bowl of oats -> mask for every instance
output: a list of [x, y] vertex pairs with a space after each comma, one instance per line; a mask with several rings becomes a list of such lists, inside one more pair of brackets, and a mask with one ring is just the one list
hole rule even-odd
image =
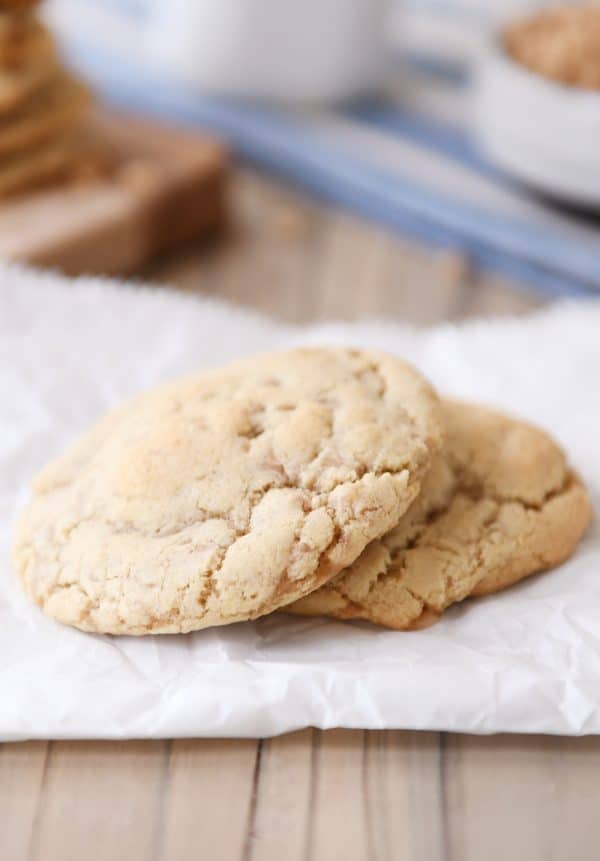
[[595, 210], [600, 210], [600, 4], [565, 4], [544, 9], [527, 18], [509, 22], [491, 36], [476, 66], [474, 85], [474, 130], [480, 147], [493, 165], [536, 190], [564, 202]]

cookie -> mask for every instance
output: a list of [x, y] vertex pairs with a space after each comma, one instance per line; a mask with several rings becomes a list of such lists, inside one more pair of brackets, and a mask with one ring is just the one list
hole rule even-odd
[[42, 63], [48, 64], [56, 61], [56, 50], [54, 40], [49, 30], [38, 22], [30, 21], [22, 16], [20, 18], [13, 16], [13, 22], [3, 23], [0, 17], [0, 69], [12, 69], [21, 68]]
[[14, 111], [24, 108], [27, 101], [49, 85], [58, 70], [58, 59], [41, 58], [23, 68], [11, 69], [0, 69], [0, 118]]
[[88, 631], [122, 634], [176, 633], [259, 617], [313, 590], [354, 561], [368, 543], [391, 529], [418, 494], [422, 479], [441, 440], [437, 398], [429, 386], [403, 361], [380, 353], [340, 348], [289, 351], [250, 359], [143, 394], [108, 416], [35, 480], [33, 500], [18, 521], [14, 545], [14, 564], [29, 596], [53, 618]]
[[6, 117], [0, 117], [0, 157], [21, 153], [46, 141], [55, 139], [69, 131], [79, 123], [89, 102], [89, 95], [84, 86], [65, 75], [56, 79], [52, 86], [43, 91], [27, 103], [25, 108]]
[[67, 176], [72, 169], [76, 161], [79, 149], [78, 138], [71, 136], [63, 136], [57, 140], [4, 159], [0, 160], [0, 198], [7, 197], [31, 190]]
[[33, 9], [41, 4], [42, 0], [0, 0], [0, 12], [3, 14], [28, 14]]
[[362, 619], [397, 630], [420, 628], [436, 620], [447, 607], [471, 595], [484, 595], [504, 588], [525, 577], [560, 564], [571, 555], [591, 518], [590, 500], [579, 478], [570, 470], [559, 447], [542, 431], [487, 408], [445, 401], [443, 406], [447, 441], [424, 482], [421, 494], [393, 531], [369, 545], [355, 563], [334, 580], [285, 609], [300, 615], [326, 615], [342, 619]]
[[10, 42], [19, 41], [25, 38], [30, 32], [35, 23], [35, 19], [30, 10], [20, 9], [9, 9], [0, 2], [0, 44], [3, 45]]

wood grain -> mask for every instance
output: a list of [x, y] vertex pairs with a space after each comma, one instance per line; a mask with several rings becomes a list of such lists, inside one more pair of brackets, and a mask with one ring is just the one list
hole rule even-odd
[[168, 753], [168, 742], [132, 742], [123, 747], [118, 743], [102, 742], [53, 742], [48, 747], [42, 791], [36, 814], [28, 858], [32, 861], [44, 861], [55, 858], [64, 861], [78, 861], [92, 857], [115, 858], [121, 857], [137, 861], [150, 858], [157, 840], [162, 808], [166, 757]]
[[[510, 856], [513, 861], [542, 861], [549, 858], [588, 861], [600, 856], [600, 825], [597, 814], [600, 791], [600, 738], [576, 738], [500, 736], [476, 737], [457, 735], [449, 738], [447, 801], [449, 813], [449, 844], [452, 858], [475, 861], [483, 857], [500, 858], [500, 847], [506, 846], [506, 835], [510, 835]], [[490, 846], [497, 846], [496, 855], [490, 853]]]
[[366, 733], [366, 777], [369, 801], [369, 819], [372, 838], [373, 856], [384, 861], [424, 858], [441, 859], [445, 854], [445, 822], [442, 753], [439, 734], [429, 733], [387, 731]]
[[268, 861], [273, 858], [284, 858], [288, 861], [304, 861], [309, 850], [313, 815], [314, 782], [316, 774], [317, 731], [309, 729], [262, 741], [260, 767], [257, 778], [255, 803], [250, 828], [246, 857], [255, 861]]
[[49, 744], [45, 742], [29, 742], [15, 745], [5, 744], [0, 746], [0, 859], [25, 859], [30, 857], [33, 840], [37, 837], [39, 813], [42, 804]]
[[[103, 861], [107, 858], [164, 861], [200, 856], [215, 861], [365, 861], [593, 861], [600, 856], [600, 738], [573, 739], [514, 736], [479, 737], [415, 732], [316, 731], [310, 729], [273, 739], [102, 743], [60, 742], [0, 746], [0, 858], [10, 861]], [[347, 215], [331, 211], [249, 173], [241, 173], [235, 185], [235, 222], [227, 241], [208, 246], [192, 246], [141, 273], [152, 280], [170, 282], [189, 292], [218, 296], [294, 322], [334, 317], [351, 319], [373, 314], [422, 324], [483, 314], [520, 313], [539, 306], [539, 300], [498, 279], [472, 271], [460, 254], [441, 254], [409, 243]]]
[[343, 858], [352, 861], [372, 857], [372, 843], [369, 825], [369, 807], [367, 803], [365, 757], [366, 751], [365, 744], [366, 732], [335, 729], [318, 736], [316, 775], [314, 793], [314, 812], [307, 854], [307, 858]]
[[215, 861], [246, 857], [245, 847], [249, 841], [251, 813], [258, 774], [259, 744], [253, 740], [211, 740], [181, 740], [173, 742], [165, 781], [160, 833], [157, 840], [155, 858], [165, 861], [175, 861], [185, 858], [191, 847], [211, 847], [210, 856]]

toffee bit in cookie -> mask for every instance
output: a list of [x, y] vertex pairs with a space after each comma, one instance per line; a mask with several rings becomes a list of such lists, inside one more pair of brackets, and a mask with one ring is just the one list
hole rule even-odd
[[565, 85], [591, 90], [600, 90], [600, 5], [566, 5], [544, 11], [526, 20], [516, 22], [504, 32], [504, 48], [512, 58], [535, 73]]

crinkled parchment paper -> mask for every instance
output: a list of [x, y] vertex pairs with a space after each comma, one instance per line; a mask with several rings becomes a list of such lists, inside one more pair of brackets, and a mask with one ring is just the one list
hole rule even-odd
[[51, 737], [267, 736], [300, 727], [424, 728], [478, 732], [511, 731], [579, 734], [600, 732], [600, 530], [595, 522], [574, 559], [551, 574], [535, 577], [501, 594], [453, 607], [434, 628], [412, 633], [388, 632], [365, 624], [303, 619], [282, 615], [179, 637], [117, 638], [87, 635], [47, 620], [22, 594], [9, 561], [10, 532], [15, 512], [27, 500], [29, 482], [38, 469], [100, 415], [127, 395], [176, 375], [261, 350], [302, 344], [343, 343], [374, 346], [409, 357], [446, 393], [499, 405], [541, 424], [558, 437], [589, 484], [597, 509], [600, 501], [600, 303], [559, 304], [533, 316], [419, 330], [388, 322], [290, 327], [226, 305], [170, 292], [89, 280], [74, 282], [8, 267], [0, 270], [0, 739]]

